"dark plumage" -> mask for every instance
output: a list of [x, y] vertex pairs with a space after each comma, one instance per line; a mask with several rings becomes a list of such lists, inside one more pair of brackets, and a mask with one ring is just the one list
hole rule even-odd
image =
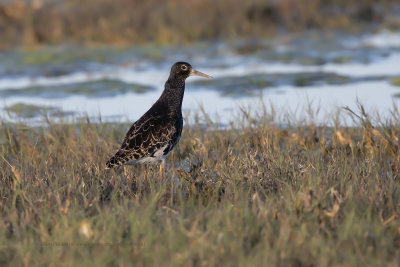
[[164, 91], [160, 97], [146, 113], [133, 124], [127, 133], [122, 143], [121, 147], [117, 152], [106, 164], [107, 169], [127, 164], [146, 163], [156, 163], [158, 162], [165, 163], [165, 159], [179, 140], [181, 135], [183, 125], [182, 110], [181, 111], [185, 87], [185, 80], [190, 76], [195, 75], [210, 78], [210, 76], [194, 70], [190, 64], [185, 62], [177, 62], [172, 66], [169, 78], [166, 82]]

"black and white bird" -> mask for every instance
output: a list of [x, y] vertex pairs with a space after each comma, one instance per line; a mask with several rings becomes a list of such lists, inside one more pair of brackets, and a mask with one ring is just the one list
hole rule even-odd
[[131, 126], [124, 139], [120, 148], [116, 153], [106, 164], [106, 168], [109, 169], [117, 166], [147, 163], [158, 163], [165, 164], [165, 159], [180, 139], [183, 126], [182, 107], [182, 103], [184, 95], [186, 78], [194, 75], [209, 78], [213, 78], [194, 69], [189, 63], [183, 62], [177, 62], [172, 66], [169, 78], [166, 82], [164, 90], [160, 97], [145, 114], [141, 117]]

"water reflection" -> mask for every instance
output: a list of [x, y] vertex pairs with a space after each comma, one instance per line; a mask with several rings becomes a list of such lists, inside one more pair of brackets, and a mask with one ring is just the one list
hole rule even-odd
[[[278, 40], [248, 45], [242, 43], [202, 45], [187, 47], [182, 50], [176, 48], [164, 49], [162, 59], [149, 59], [140, 50], [132, 48], [116, 52], [100, 51], [104, 57], [100, 63], [91, 58], [79, 59], [68, 59], [68, 64], [61, 61], [35, 63], [35, 57], [28, 62], [19, 60], [22, 54], [1, 55], [0, 95], [1, 99], [0, 107], [3, 111], [3, 118], [14, 120], [16, 111], [12, 108], [42, 110], [44, 106], [52, 110], [60, 110], [59, 115], [68, 116], [81, 114], [100, 115], [106, 120], [136, 120], [158, 98], [169, 73], [170, 63], [179, 60], [189, 61], [200, 70], [216, 77], [208, 82], [189, 78], [184, 102], [184, 109], [187, 114], [193, 114], [200, 111], [201, 104], [214, 120], [227, 124], [235, 118], [240, 106], [251, 106], [255, 111], [260, 103], [273, 106], [284, 114], [279, 120], [284, 121], [288, 114], [297, 119], [304, 117], [308, 108], [320, 111], [315, 118], [317, 123], [326, 123], [339, 108], [345, 106], [356, 108], [357, 100], [371, 111], [378, 111], [384, 116], [388, 114], [400, 91], [400, 87], [389, 80], [400, 76], [400, 39], [397, 33], [382, 32], [375, 35], [340, 38], [324, 46], [324, 40], [310, 40], [306, 38], [294, 38], [290, 43], [283, 43]], [[41, 113], [19, 112], [18, 115], [27, 114], [30, 121], [40, 121]], [[351, 120], [347, 117], [346, 122], [351, 124]], [[53, 66], [57, 71], [51, 72]]]

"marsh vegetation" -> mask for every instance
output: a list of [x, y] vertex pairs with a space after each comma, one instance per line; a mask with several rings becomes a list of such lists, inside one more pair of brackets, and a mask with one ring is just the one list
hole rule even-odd
[[372, 127], [370, 117], [361, 109], [352, 117], [358, 122], [356, 127], [345, 127], [337, 120], [334, 127], [316, 126], [311, 120], [301, 123], [291, 122], [285, 127], [274, 122], [276, 114], [264, 113], [254, 118], [244, 112], [233, 129], [217, 129], [213, 123], [203, 124], [192, 122], [184, 129], [181, 142], [168, 159], [169, 167], [160, 177], [158, 167], [125, 167], [112, 170], [103, 170], [106, 160], [118, 146], [129, 124], [109, 124], [87, 119], [68, 124], [47, 122], [41, 127], [5, 123], [1, 125], [0, 144], [0, 230], [1, 234], [0, 263], [8, 265], [76, 264], [121, 265], [135, 263], [139, 265], [217, 265], [221, 264], [249, 266], [258, 264], [312, 266], [397, 265], [400, 255], [400, 229], [399, 206], [400, 200], [399, 113], [394, 109], [392, 119]]
[[296, 32], [313, 29], [345, 29], [352, 32], [361, 32], [367, 27], [398, 28], [400, 22], [398, 18], [399, 4], [394, 0], [365, 0], [361, 1], [331, 0], [298, 0], [264, 1], [260, 0], [242, 1], [238, 0], [204, 1], [164, 1], [152, 0], [144, 2], [139, 0], [88, 0], [84, 1], [70, 0], [55, 1], [51, 0], [41, 0], [29, 1], [19, 0], [17, 1], [4, 1], [0, 5], [0, 33], [3, 41], [0, 46], [5, 47], [19, 45], [30, 46], [71, 42], [94, 44], [104, 43], [120, 45], [155, 42], [167, 44], [176, 43], [187, 43], [200, 40], [230, 39], [258, 37], [267, 38], [281, 31]]

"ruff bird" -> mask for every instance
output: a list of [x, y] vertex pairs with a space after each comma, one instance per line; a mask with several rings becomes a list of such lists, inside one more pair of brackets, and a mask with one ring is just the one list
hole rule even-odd
[[183, 126], [182, 108], [182, 104], [185, 88], [185, 80], [190, 76], [200, 76], [208, 78], [212, 77], [196, 70], [188, 63], [184, 62], [177, 62], [172, 66], [169, 77], [165, 84], [164, 90], [159, 98], [146, 113], [142, 116], [131, 126], [124, 139], [120, 148], [113, 157], [110, 158], [106, 164], [106, 168], [108, 169], [123, 165], [130, 165], [146, 163], [161, 163], [160, 168], [165, 165], [165, 159], [180, 139]]

